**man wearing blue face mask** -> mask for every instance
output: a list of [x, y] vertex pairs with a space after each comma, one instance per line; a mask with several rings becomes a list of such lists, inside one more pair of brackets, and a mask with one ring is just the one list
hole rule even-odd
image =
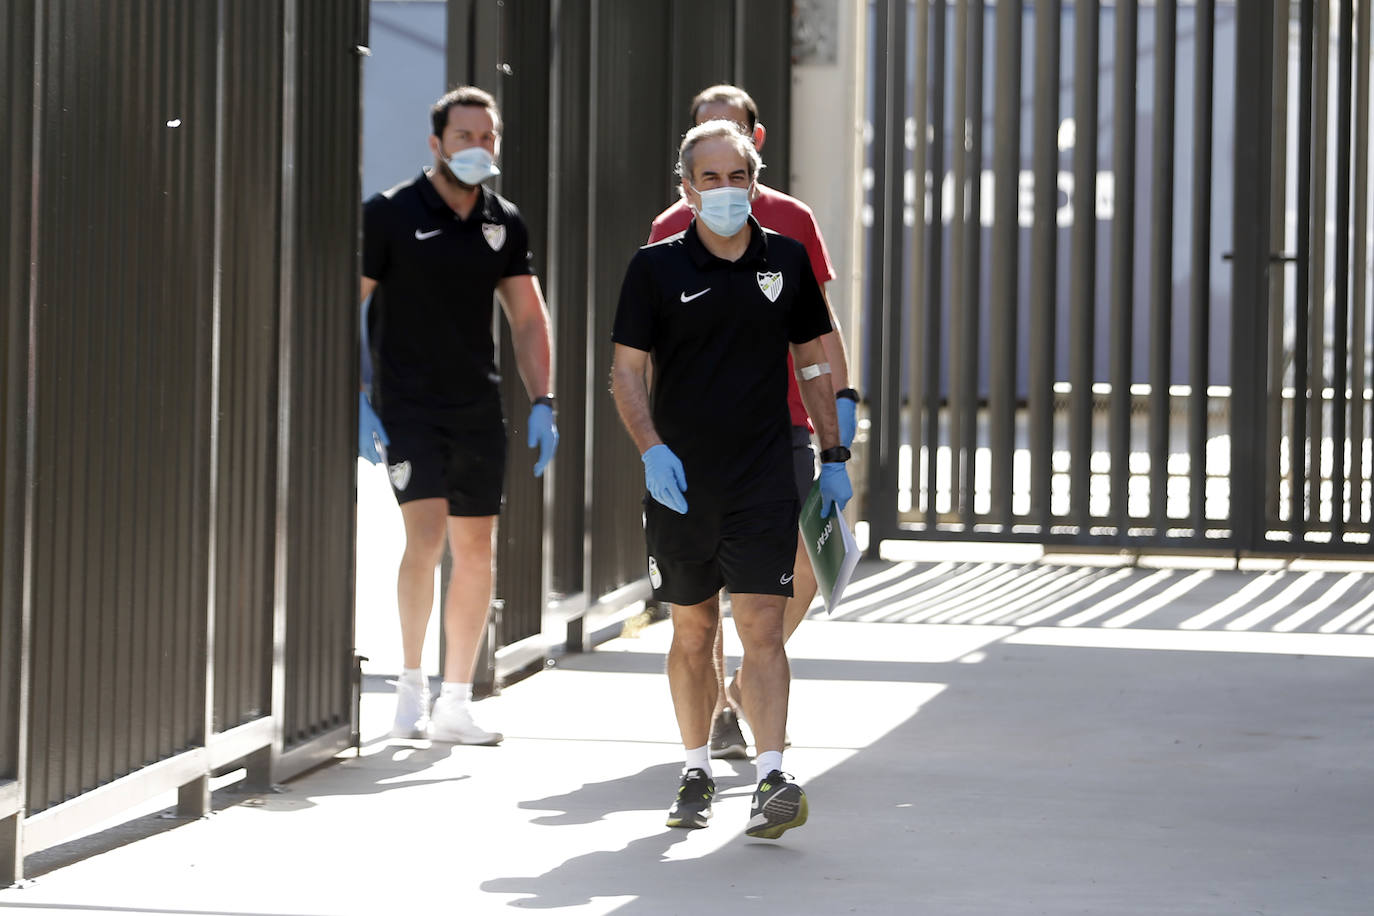
[[[843, 508], [851, 495], [822, 338], [831, 328], [825, 301], [801, 243], [764, 229], [751, 216], [750, 197], [762, 162], [752, 143], [731, 122], [716, 119], [689, 130], [680, 147], [678, 167], [684, 198], [696, 216], [684, 232], [638, 251], [627, 268], [614, 324], [613, 394], [621, 417], [645, 465], [645, 522], [649, 578], [656, 600], [672, 604], [673, 636], [666, 667], [686, 760], [678, 792], [667, 818], [669, 827], [706, 827], [714, 794], [708, 741], [717, 690], [712, 651], [720, 616], [716, 593], [724, 586], [732, 591], [733, 613], [750, 672], [742, 687], [742, 702], [755, 732], [757, 783], [746, 833], [772, 839], [808, 819], [806, 795], [781, 769], [790, 677], [783, 641], [784, 608], [792, 590], [799, 502], [793, 476], [785, 368], [789, 351], [798, 367], [801, 393], [823, 448], [820, 480], [823, 514]], [[655, 375], [651, 403], [646, 376], [651, 358]]]
[[[752, 213], [762, 226], [798, 240], [805, 246], [814, 273], [824, 295], [826, 285], [836, 274], [812, 210], [803, 202], [755, 181], [751, 202]], [[747, 745], [739, 723], [741, 709], [740, 686], [747, 677], [747, 667], [742, 663], [727, 686], [722, 634], [717, 635], [715, 653], [720, 686], [711, 732], [711, 757], [716, 758], [747, 758]], [[767, 135], [754, 99], [740, 87], [721, 83], [704, 89], [693, 98], [689, 111], [695, 124], [718, 118], [734, 122], [761, 153]], [[831, 374], [842, 446], [851, 447], [856, 433], [858, 392], [850, 386], [846, 351], [833, 312], [830, 317], [835, 329], [821, 337]], [[799, 496], [804, 502], [816, 472], [810, 421], [789, 361], [787, 401], [791, 419], [794, 470]], [[808, 612], [817, 591], [816, 578], [803, 539], [798, 534], [793, 591], [784, 615], [784, 639], [789, 638]], [[683, 199], [662, 212], [652, 223], [649, 242], [659, 241], [686, 229], [693, 213]]]
[[[532, 473], [540, 477], [554, 456], [558, 437], [549, 385], [552, 359], [549, 315], [531, 266], [528, 232], [517, 207], [482, 184], [498, 174], [501, 117], [491, 94], [466, 85], [443, 95], [431, 109], [433, 164], [416, 178], [369, 199], [364, 206], [362, 300], [373, 297], [368, 316], [368, 340], [375, 353], [372, 398], [360, 395], [360, 455], [372, 461], [385, 461], [407, 533], [397, 590], [404, 658], [392, 735], [472, 744], [497, 744], [503, 737], [476, 724], [470, 708], [472, 674], [492, 595], [492, 535], [502, 502], [506, 441], [492, 333], [493, 297], [499, 300], [506, 316], [520, 374], [532, 405], [526, 425], [528, 447], [539, 449]], [[447, 537], [454, 563], [444, 610], [446, 651], [442, 693], [430, 710], [428, 685], [420, 670], [423, 643], [434, 596], [434, 575]]]

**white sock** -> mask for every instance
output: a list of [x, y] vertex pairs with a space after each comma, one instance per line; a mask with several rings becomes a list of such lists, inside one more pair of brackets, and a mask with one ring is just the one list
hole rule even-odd
[[403, 667], [400, 679], [401, 680], [416, 686], [422, 685], [425, 680], [421, 668], [407, 668]]
[[695, 768], [703, 770], [708, 776], [712, 775], [708, 744], [697, 748], [685, 748], [685, 759], [684, 774], [687, 770]]
[[773, 771], [782, 769], [783, 755], [781, 751], [769, 751], [759, 753], [756, 758], [757, 781], [761, 782]]
[[472, 686], [470, 682], [460, 682], [442, 681], [441, 697], [452, 701], [456, 700], [465, 704], [471, 700]]

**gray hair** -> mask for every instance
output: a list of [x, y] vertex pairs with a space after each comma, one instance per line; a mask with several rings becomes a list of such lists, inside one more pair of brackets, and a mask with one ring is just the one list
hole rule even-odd
[[687, 132], [680, 145], [676, 174], [690, 181], [693, 174], [695, 147], [702, 141], [716, 139], [725, 139], [734, 145], [736, 149], [745, 160], [750, 179], [755, 179], [763, 167], [762, 159], [751, 139], [744, 134], [737, 123], [722, 118], [705, 122], [694, 127]]

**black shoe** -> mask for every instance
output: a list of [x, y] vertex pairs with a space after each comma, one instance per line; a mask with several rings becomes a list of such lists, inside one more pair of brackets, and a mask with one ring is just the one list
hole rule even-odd
[[666, 822], [668, 827], [695, 828], [705, 828], [712, 813], [711, 805], [714, 793], [714, 780], [699, 768], [691, 768], [683, 774], [675, 802], [670, 809]]
[[803, 825], [808, 817], [808, 805], [804, 791], [784, 773], [775, 769], [760, 783], [753, 795], [750, 818], [746, 831], [748, 836], [776, 839], [786, 830]]
[[738, 716], [734, 709], [727, 706], [713, 720], [710, 737], [710, 756], [714, 759], [748, 759], [747, 744], [741, 730]]

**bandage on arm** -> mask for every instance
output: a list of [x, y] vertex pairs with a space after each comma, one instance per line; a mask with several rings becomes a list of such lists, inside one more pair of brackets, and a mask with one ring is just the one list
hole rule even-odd
[[806, 381], [812, 380], [822, 375], [831, 374], [831, 365], [827, 362], [823, 362], [800, 367], [799, 372], [801, 378]]

